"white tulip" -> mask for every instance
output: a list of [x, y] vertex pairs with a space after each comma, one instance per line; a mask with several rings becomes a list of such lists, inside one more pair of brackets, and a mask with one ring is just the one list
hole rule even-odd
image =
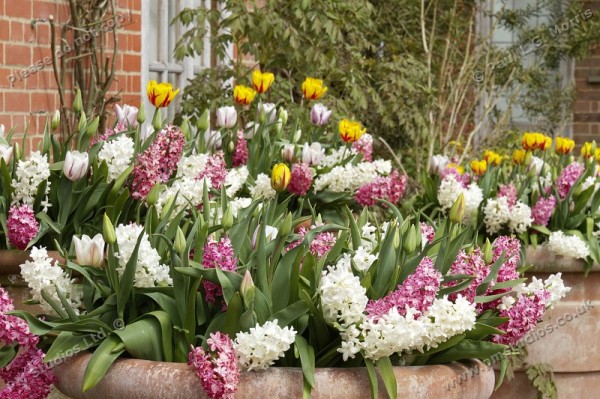
[[68, 151], [66, 155], [63, 167], [63, 173], [68, 179], [72, 181], [76, 181], [80, 179], [86, 175], [87, 170], [89, 161], [87, 153], [82, 153], [78, 151]]
[[276, 109], [276, 105], [272, 103], [261, 103], [258, 110], [259, 112], [263, 112], [266, 117], [266, 121], [270, 123], [274, 123], [276, 119], [277, 115]]
[[321, 162], [325, 155], [325, 151], [318, 142], [313, 142], [310, 146], [305, 142], [302, 153], [302, 161], [310, 166], [317, 165]]
[[282, 158], [287, 162], [291, 164], [293, 162], [295, 154], [295, 145], [293, 144], [288, 144], [283, 147], [282, 152]]
[[86, 235], [83, 235], [81, 239], [75, 236], [73, 237], [73, 241], [75, 248], [77, 264], [97, 267], [101, 266], [104, 258], [104, 250], [105, 242], [101, 234], [96, 234], [93, 239]]
[[0, 144], [0, 158], [4, 160], [4, 162], [8, 165], [12, 157], [13, 153], [13, 147], [8, 145], [2, 144]]
[[444, 170], [450, 161], [450, 160], [447, 156], [440, 154], [436, 154], [438, 155], [433, 155], [431, 161], [431, 171], [434, 173], [439, 173]]
[[216, 113], [217, 119], [217, 126], [225, 128], [232, 128], [237, 122], [237, 112], [234, 106], [225, 106], [217, 109]]
[[116, 111], [118, 121], [128, 124], [132, 128], [137, 126], [137, 116], [139, 111], [137, 107], [126, 104], [121, 108], [118, 104], [115, 104], [115, 113]]
[[[265, 243], [273, 240], [277, 238], [278, 233], [278, 229], [277, 228], [272, 226], [266, 225], [265, 227], [265, 231], [266, 241]], [[253, 248], [256, 248], [256, 245], [258, 241], [258, 234], [260, 230], [261, 227], [260, 223], [255, 230], [254, 235], [253, 233], [252, 244]]]
[[204, 138], [206, 147], [210, 149], [214, 148], [214, 149], [218, 150], [222, 148], [222, 135], [220, 131], [215, 131], [207, 130], [204, 134]]

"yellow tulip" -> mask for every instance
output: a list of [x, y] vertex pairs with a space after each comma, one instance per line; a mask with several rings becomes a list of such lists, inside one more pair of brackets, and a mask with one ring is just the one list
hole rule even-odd
[[526, 156], [526, 152], [527, 151], [518, 149], [513, 152], [513, 162], [516, 164], [523, 164], [524, 161]]
[[290, 181], [291, 177], [291, 172], [288, 166], [283, 163], [279, 163], [274, 166], [272, 170], [271, 181], [272, 188], [277, 191], [284, 191], [287, 187]]
[[355, 142], [366, 132], [366, 128], [363, 128], [360, 122], [351, 121], [347, 119], [342, 119], [339, 124], [339, 134], [343, 141], [347, 143], [351, 143]]
[[273, 73], [265, 72], [264, 73], [259, 70], [254, 70], [252, 75], [252, 79], [254, 90], [260, 94], [266, 92], [270, 87], [274, 81], [275, 78]]
[[485, 150], [484, 153], [484, 160], [490, 165], [494, 164], [493, 165], [497, 166], [501, 163], [502, 159], [501, 155], [493, 151], [489, 150]]
[[461, 175], [465, 174], [464, 173], [464, 168], [461, 166], [457, 164], [453, 163], [448, 163], [446, 166], [446, 168], [450, 168], [455, 170]]
[[541, 133], [537, 132], [524, 132], [522, 139], [522, 145], [523, 149], [528, 150], [533, 150], [538, 149], [545, 150], [551, 147], [552, 143], [552, 138]]
[[154, 80], [151, 80], [147, 86], [147, 95], [150, 102], [157, 108], [167, 107], [178, 93], [180, 89], [174, 90], [171, 84], [166, 82], [158, 83]]
[[591, 142], [587, 142], [583, 145], [581, 150], [581, 154], [584, 158], [588, 159], [593, 157], [596, 161], [600, 162], [600, 148], [597, 148], [595, 140]]
[[572, 139], [560, 137], [557, 137], [556, 140], [555, 144], [557, 153], [565, 155], [566, 154], [568, 154], [574, 149], [575, 143]]
[[326, 93], [327, 89], [323, 84], [323, 80], [307, 77], [305, 81], [303, 82], [302, 87], [303, 94], [306, 99], [311, 100], [318, 100]]
[[473, 160], [470, 165], [472, 170], [476, 175], [481, 176], [485, 174], [487, 170], [487, 161], [484, 159], [480, 161], [478, 160]]
[[241, 85], [236, 85], [234, 89], [234, 101], [239, 104], [244, 105], [249, 105], [254, 99], [257, 93], [255, 90], [249, 87]]

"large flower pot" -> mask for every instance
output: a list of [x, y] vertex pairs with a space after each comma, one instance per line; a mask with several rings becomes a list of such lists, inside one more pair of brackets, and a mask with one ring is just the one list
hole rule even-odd
[[[119, 359], [109, 370], [106, 376], [97, 386], [85, 393], [81, 392], [83, 376], [91, 355], [87, 352], [76, 356], [55, 367], [55, 373], [58, 379], [57, 388], [66, 395], [74, 399], [194, 399], [207, 398], [191, 366], [179, 363], [169, 363], [130, 359]], [[494, 386], [494, 372], [477, 360], [459, 364], [393, 368], [397, 379], [398, 398], [423, 399], [437, 398], [442, 399], [486, 399], [490, 397]], [[302, 371], [298, 368], [272, 368], [266, 371], [241, 373], [236, 398], [252, 399], [261, 398], [302, 398]], [[370, 398], [369, 380], [365, 369], [339, 369], [327, 368], [316, 370], [315, 376], [316, 384], [312, 397], [316, 399], [334, 398], [353, 399]], [[387, 397], [383, 384], [380, 382], [379, 397], [383, 398]]]
[[[555, 255], [543, 245], [536, 248], [529, 247], [526, 251], [526, 263], [534, 266], [527, 275], [544, 279], [550, 274], [561, 272], [565, 285], [572, 287], [570, 293], [553, 308], [548, 310], [543, 322], [531, 333], [524, 338], [529, 354], [527, 360], [528, 364], [547, 363], [553, 367], [559, 398], [573, 398], [596, 397], [600, 386], [600, 265], [594, 265], [587, 277], [584, 276], [584, 263], [579, 260]], [[536, 395], [531, 383], [523, 372], [517, 372], [515, 380], [505, 383], [492, 397], [496, 399], [512, 398], [535, 399]]]
[[[29, 251], [9, 250], [0, 250], [0, 284], [9, 294], [13, 300], [16, 309], [28, 311], [34, 314], [41, 313], [41, 308], [36, 305], [26, 305], [22, 303], [30, 298], [29, 289], [20, 275], [20, 265], [29, 259]], [[57, 251], [48, 251], [48, 255], [52, 258], [59, 260], [62, 259]]]

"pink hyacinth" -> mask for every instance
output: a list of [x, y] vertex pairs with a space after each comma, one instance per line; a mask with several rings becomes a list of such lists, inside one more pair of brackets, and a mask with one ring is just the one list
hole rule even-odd
[[312, 173], [310, 169], [308, 164], [304, 163], [297, 163], [292, 166], [291, 173], [291, 178], [287, 190], [291, 193], [298, 196], [304, 196], [310, 188], [312, 181]]
[[377, 202], [378, 199], [384, 199], [394, 204], [398, 202], [402, 197], [406, 188], [407, 179], [407, 175], [400, 175], [395, 169], [388, 177], [378, 177], [373, 181], [362, 186], [358, 189], [355, 195], [355, 200], [360, 204], [364, 206], [374, 206]]
[[227, 176], [227, 172], [226, 165], [225, 161], [223, 157], [223, 152], [219, 151], [213, 155], [210, 155], [207, 160], [206, 165], [203, 171], [198, 177], [198, 180], [207, 177], [210, 181], [213, 188], [220, 189], [225, 180]]
[[500, 317], [509, 317], [509, 320], [498, 327], [507, 333], [503, 335], [495, 335], [491, 338], [494, 342], [507, 345], [515, 345], [529, 332], [535, 328], [537, 324], [541, 320], [546, 308], [546, 304], [550, 296], [549, 292], [545, 290], [539, 290], [532, 297], [528, 296], [521, 296], [513, 306], [507, 310], [504, 309], [500, 311]]
[[419, 317], [421, 313], [427, 311], [432, 304], [439, 289], [442, 278], [441, 273], [434, 268], [433, 261], [428, 257], [424, 257], [413, 274], [407, 277], [405, 281], [400, 285], [398, 285], [397, 290], [378, 300], [370, 300], [366, 307], [367, 314], [376, 321], [384, 315], [388, 313], [392, 308], [396, 308], [400, 315], [406, 315], [406, 307], [416, 309], [415, 318]]
[[557, 189], [560, 197], [562, 199], [566, 198], [571, 190], [576, 181], [580, 178], [584, 171], [584, 167], [581, 163], [575, 162], [565, 167], [562, 171], [556, 182]]
[[[237, 259], [234, 253], [230, 238], [228, 237], [224, 237], [217, 241], [212, 238], [209, 238], [204, 246], [202, 264], [205, 268], [210, 269], [218, 268], [227, 271], [235, 271], [237, 268]], [[218, 284], [204, 280], [203, 284], [205, 292], [205, 298], [208, 303], [216, 304], [218, 299], [222, 297], [222, 289]], [[223, 301], [223, 310], [226, 310], [226, 305]]]
[[470, 181], [470, 178], [468, 174], [460, 174], [457, 170], [456, 168], [450, 167], [446, 167], [439, 173], [441, 180], [443, 180], [448, 176], [454, 176], [456, 181], [460, 183], [465, 188], [469, 185]]
[[[481, 250], [478, 248], [467, 254], [464, 250], [460, 251], [456, 259], [451, 266], [449, 273], [451, 275], [457, 275], [461, 274], [475, 277], [471, 282], [468, 287], [458, 292], [453, 293], [448, 297], [454, 301], [459, 294], [472, 303], [475, 301], [476, 291], [477, 288], [489, 274], [490, 270], [490, 266], [485, 264]], [[445, 285], [449, 287], [455, 286], [458, 282], [456, 281], [451, 281]]]
[[[492, 265], [504, 254], [504, 261], [498, 270], [498, 274], [495, 282], [502, 282], [514, 280], [520, 277], [517, 270], [520, 265], [521, 258], [520, 254], [521, 246], [521, 242], [517, 237], [503, 236], [499, 236], [493, 243], [493, 250]], [[501, 303], [501, 299], [497, 299], [490, 302], [477, 304], [477, 309], [480, 311], [497, 308]], [[510, 292], [510, 288], [495, 289], [492, 283], [484, 295], [493, 295]]]
[[238, 130], [237, 135], [237, 141], [234, 153], [233, 152], [232, 166], [235, 167], [241, 166], [246, 164], [248, 160], [249, 153], [246, 139], [245, 139], [243, 130]]
[[533, 224], [540, 225], [546, 227], [548, 224], [556, 205], [556, 198], [553, 196], [546, 198], [540, 197], [532, 209]]
[[422, 222], [420, 222], [420, 228], [422, 237], [426, 240], [426, 244], [429, 244], [433, 242], [435, 238], [435, 231], [433, 227], [426, 223]]
[[24, 251], [30, 242], [39, 232], [39, 224], [35, 217], [33, 209], [28, 204], [23, 204], [19, 206], [14, 206], [10, 208], [7, 220], [7, 234], [10, 245]]
[[94, 145], [100, 141], [105, 141], [110, 137], [116, 134], [127, 130], [127, 127], [124, 121], [118, 121], [112, 130], [111, 128], [106, 128], [104, 134], [98, 135], [93, 137], [90, 142], [90, 147]]
[[210, 398], [217, 399], [233, 399], [238, 386], [240, 373], [233, 347], [233, 341], [225, 334], [217, 332], [211, 334], [207, 341], [209, 351], [206, 351], [201, 347], [192, 348], [189, 354], [189, 359], [188, 364], [195, 368], [197, 377], [199, 378], [206, 393]]
[[55, 378], [47, 364], [43, 362], [44, 353], [36, 347], [38, 343], [38, 337], [31, 333], [27, 323], [20, 318], [4, 313], [15, 309], [12, 301], [4, 289], [0, 287], [0, 342], [4, 347], [19, 345], [20, 350], [16, 358], [0, 370], [0, 377], [5, 381], [5, 386], [0, 392], [0, 399], [42, 399], [48, 396], [51, 390], [51, 385], [56, 382]]
[[[321, 232], [315, 236], [309, 245], [309, 251], [315, 256], [320, 259], [328, 253], [332, 249], [335, 244], [337, 239], [335, 235], [331, 232]], [[298, 232], [301, 237], [297, 240], [290, 243], [286, 249], [286, 251], [289, 251], [301, 244], [305, 236], [309, 230], [305, 227], [301, 227]], [[317, 226], [312, 226], [311, 229], [316, 227]]]
[[168, 125], [157, 134], [153, 142], [144, 153], [138, 155], [137, 159], [137, 163], [132, 173], [132, 197], [136, 199], [145, 199], [149, 191], [155, 184], [166, 182], [177, 168], [178, 163], [183, 151], [183, 147], [185, 139], [179, 127], [172, 125]]
[[359, 140], [358, 140], [352, 144], [352, 149], [358, 153], [362, 154], [362, 160], [368, 162], [372, 162], [373, 144], [373, 139], [370, 134], [366, 133], [361, 136]]
[[507, 201], [509, 208], [511, 208], [516, 204], [517, 200], [517, 194], [515, 186], [511, 183], [510, 184], [504, 185], [500, 185], [500, 187], [498, 193], [498, 197], [504, 197], [508, 200]]

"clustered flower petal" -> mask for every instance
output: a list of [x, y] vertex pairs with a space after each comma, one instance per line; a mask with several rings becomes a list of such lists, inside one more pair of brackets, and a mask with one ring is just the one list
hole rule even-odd
[[257, 325], [251, 328], [247, 333], [241, 332], [237, 333], [233, 345], [240, 367], [244, 370], [250, 371], [255, 370], [263, 370], [272, 365], [279, 358], [283, 357], [285, 353], [295, 341], [296, 332], [293, 327], [288, 327], [282, 328], [277, 324], [277, 320], [267, 321], [263, 326]]
[[437, 198], [440, 204], [445, 211], [450, 209], [454, 204], [460, 195], [463, 194], [465, 201], [465, 208], [463, 222], [469, 222], [476, 213], [480, 204], [483, 200], [483, 192], [475, 182], [465, 187], [461, 181], [453, 174], [448, 174], [442, 181], [438, 190]]
[[102, 147], [98, 154], [98, 158], [99, 162], [106, 162], [108, 169], [108, 182], [111, 182], [121, 176], [129, 166], [134, 155], [134, 141], [128, 136], [123, 135], [113, 140], [109, 140], [103, 143]]
[[498, 197], [505, 197], [507, 200], [508, 205], [511, 209], [517, 202], [517, 194], [515, 186], [511, 183], [511, 184], [504, 185], [500, 185], [498, 193]]
[[[335, 235], [331, 232], [322, 232], [317, 234], [309, 244], [309, 251], [315, 256], [319, 259], [326, 255], [333, 247], [337, 239]], [[301, 227], [298, 232], [300, 237], [295, 241], [289, 244], [286, 250], [289, 251], [301, 244], [309, 230], [305, 227]], [[317, 226], [312, 226], [311, 229], [315, 228]]]
[[415, 315], [418, 318], [423, 312], [427, 311], [433, 302], [439, 289], [442, 278], [441, 273], [434, 268], [433, 261], [428, 257], [424, 257], [413, 274], [409, 275], [403, 283], [397, 287], [395, 291], [380, 299], [376, 300], [370, 300], [366, 307], [366, 311], [369, 317], [376, 320], [389, 312], [394, 307], [400, 315], [405, 316], [408, 307], [416, 310]]
[[573, 162], [563, 169], [556, 182], [558, 193], [561, 199], [566, 198], [570, 192], [573, 186], [581, 176], [583, 173], [585, 168], [582, 164], [577, 162]]
[[19, 203], [23, 203], [32, 206], [35, 202], [39, 186], [45, 182], [46, 186], [45, 194], [46, 198], [42, 203], [45, 211], [49, 206], [47, 196], [50, 191], [50, 166], [48, 162], [47, 155], [41, 155], [40, 151], [35, 151], [30, 154], [26, 160], [19, 160], [15, 171], [16, 179], [12, 180], [11, 185], [14, 190], [12, 196], [12, 205]]
[[227, 173], [226, 164], [222, 152], [218, 152], [215, 154], [209, 155], [206, 161], [206, 165], [203, 171], [198, 175], [197, 179], [207, 178], [209, 179], [213, 188], [219, 190], [225, 181], [227, 177]]
[[173, 125], [168, 125], [158, 133], [149, 148], [137, 157], [137, 163], [132, 173], [132, 197], [136, 199], [145, 199], [151, 189], [155, 184], [166, 182], [171, 176], [176, 169], [182, 153], [185, 139], [180, 129]]
[[581, 238], [576, 235], [565, 235], [563, 231], [557, 231], [550, 234], [548, 242], [548, 248], [557, 255], [566, 256], [581, 259], [586, 258], [591, 253], [587, 245]]
[[[490, 271], [490, 265], [486, 265], [481, 251], [478, 247], [471, 252], [467, 253], [464, 249], [460, 251], [456, 259], [451, 266], [449, 272], [450, 275], [467, 275], [475, 277], [467, 287], [460, 291], [460, 295], [474, 304], [477, 287], [481, 284], [488, 275]], [[448, 287], [454, 286], [459, 282], [455, 281], [451, 281], [444, 285]], [[448, 296], [452, 300], [456, 298], [459, 293], [453, 293]]]
[[368, 162], [372, 162], [373, 144], [373, 138], [369, 133], [365, 133], [356, 141], [352, 145], [352, 149], [358, 153], [362, 154], [362, 160]]
[[366, 206], [374, 206], [377, 202], [378, 199], [384, 199], [394, 204], [398, 202], [402, 197], [406, 188], [407, 179], [407, 175], [400, 175], [397, 171], [393, 171], [388, 177], [378, 177], [373, 181], [364, 185], [358, 189], [355, 195], [355, 200], [360, 204]]
[[39, 232], [39, 222], [36, 220], [34, 212], [30, 205], [26, 204], [12, 206], [9, 210], [7, 221], [6, 220], [7, 234], [10, 245], [21, 250], [25, 250], [30, 242]]
[[[216, 241], [210, 236], [204, 246], [202, 264], [205, 268], [210, 269], [218, 268], [225, 271], [235, 271], [237, 268], [237, 259], [234, 253], [230, 238], [225, 236], [218, 241]], [[223, 294], [222, 289], [218, 284], [204, 280], [203, 284], [205, 292], [205, 298], [208, 303], [215, 304], [217, 303], [217, 299], [222, 297]], [[226, 309], [226, 305], [223, 301], [223, 308]]]
[[287, 190], [291, 193], [298, 196], [304, 196], [310, 188], [312, 181], [313, 175], [311, 170], [308, 164], [304, 163], [297, 163], [292, 166], [290, 183], [288, 185]]
[[239, 376], [240, 372], [238, 368], [232, 340], [225, 334], [217, 332], [211, 334], [207, 341], [209, 351], [206, 351], [201, 347], [192, 348], [189, 354], [189, 359], [188, 363], [195, 368], [197, 377], [199, 378], [206, 393], [211, 399], [233, 399], [238, 386]]
[[245, 139], [243, 130], [239, 130], [237, 133], [237, 141], [234, 153], [233, 154], [232, 166], [236, 167], [247, 164], [249, 153], [246, 139]]
[[539, 225], [546, 227], [548, 224], [556, 205], [556, 198], [553, 196], [547, 197], [549, 198], [540, 197], [532, 209], [532, 216], [534, 224]]

